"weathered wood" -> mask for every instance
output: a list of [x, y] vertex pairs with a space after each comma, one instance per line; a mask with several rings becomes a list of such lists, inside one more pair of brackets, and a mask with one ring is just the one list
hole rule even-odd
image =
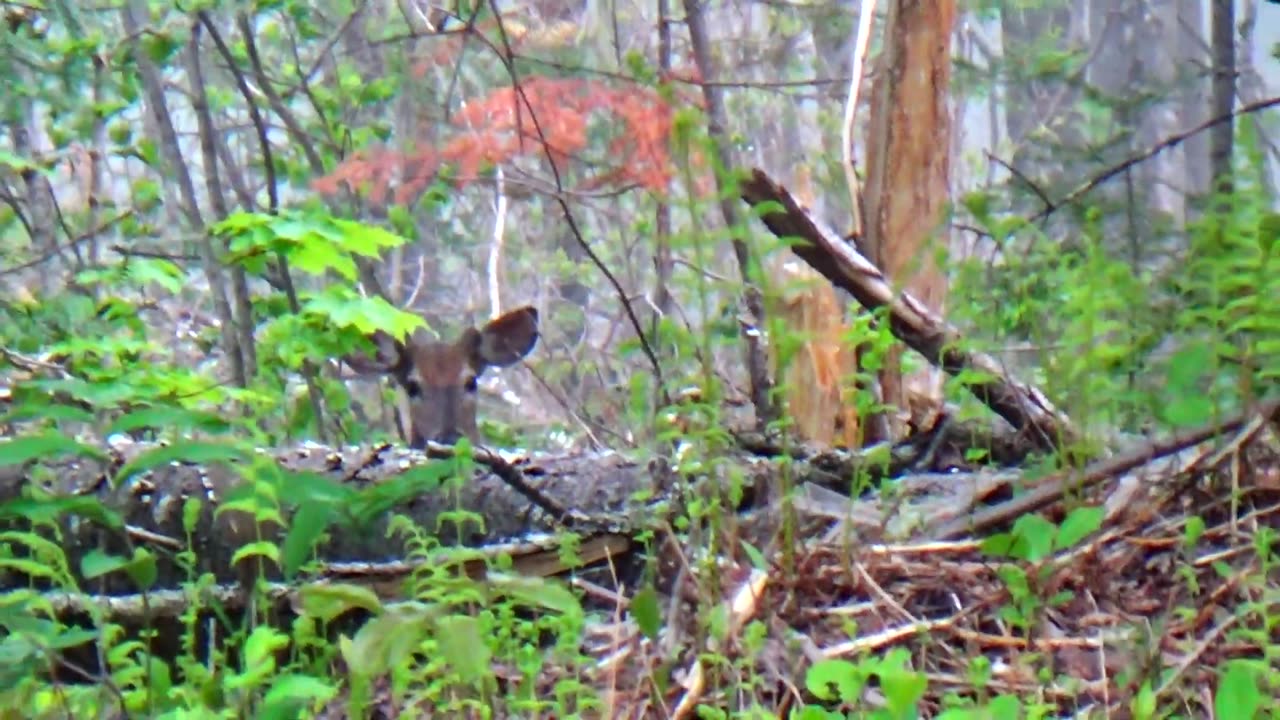
[[803, 209], [785, 188], [774, 182], [763, 170], [755, 169], [739, 188], [743, 198], [754, 208], [770, 202], [780, 205], [760, 212], [762, 221], [777, 237], [799, 239], [790, 247], [794, 253], [834, 284], [848, 291], [860, 304], [872, 311], [887, 307], [890, 329], [893, 334], [936, 366], [953, 376], [967, 371], [981, 375], [966, 385], [974, 395], [1013, 426], [1026, 434], [1030, 441], [1046, 451], [1072, 447], [1081, 437], [1066, 415], [1060, 412], [1040, 391], [1009, 376], [999, 362], [987, 355], [965, 349], [961, 333], [906, 292], [896, 293], [882, 272], [849, 244]]

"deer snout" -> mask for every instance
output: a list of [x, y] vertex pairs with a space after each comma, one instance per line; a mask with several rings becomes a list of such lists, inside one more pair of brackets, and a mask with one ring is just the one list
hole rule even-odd
[[445, 445], [452, 445], [457, 443], [463, 437], [462, 433], [455, 429], [447, 429], [436, 434], [431, 440], [434, 442]]

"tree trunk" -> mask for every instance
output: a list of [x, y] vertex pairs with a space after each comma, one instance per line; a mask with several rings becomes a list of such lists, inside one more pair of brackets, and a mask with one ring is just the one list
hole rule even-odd
[[[1211, 10], [1211, 21], [1213, 69], [1212, 87], [1213, 107], [1212, 115], [1217, 116], [1229, 113], [1233, 109], [1236, 91], [1235, 27], [1234, 0], [1213, 0]], [[1223, 192], [1230, 192], [1232, 186], [1231, 175], [1231, 160], [1233, 152], [1234, 120], [1216, 125], [1210, 132], [1210, 160], [1213, 190]]]
[[[956, 12], [954, 0], [892, 0], [888, 13], [885, 46], [871, 95], [871, 117], [868, 135], [868, 179], [865, 191], [866, 220], [865, 239], [869, 258], [888, 276], [896, 288], [908, 290], [932, 312], [941, 314], [946, 298], [946, 279], [937, 261], [938, 240], [946, 248], [947, 231], [940, 224], [949, 198], [951, 121], [947, 102], [951, 69], [951, 38]], [[884, 404], [906, 409], [908, 381], [928, 402], [941, 403], [941, 376], [927, 368], [907, 380], [903, 375], [901, 346], [892, 347], [880, 375]], [[905, 428], [899, 419], [890, 418], [890, 432], [897, 437]]]

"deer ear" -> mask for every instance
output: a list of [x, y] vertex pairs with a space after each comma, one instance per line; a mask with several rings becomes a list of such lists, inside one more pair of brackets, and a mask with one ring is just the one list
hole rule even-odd
[[525, 306], [502, 315], [492, 320], [470, 338], [472, 345], [472, 364], [477, 368], [492, 366], [500, 367], [512, 365], [528, 354], [535, 346], [539, 335], [537, 310], [531, 306]]
[[361, 352], [351, 353], [343, 357], [343, 361], [358, 374], [365, 375], [391, 373], [398, 373], [406, 367], [408, 362], [408, 354], [404, 345], [389, 334], [379, 330], [368, 338], [375, 348], [373, 354]]

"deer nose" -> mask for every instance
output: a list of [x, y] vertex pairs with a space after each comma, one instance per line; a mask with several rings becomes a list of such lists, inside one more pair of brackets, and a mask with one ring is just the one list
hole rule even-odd
[[437, 443], [447, 445], [453, 445], [462, 437], [461, 433], [455, 429], [448, 429], [437, 433], [431, 440]]

